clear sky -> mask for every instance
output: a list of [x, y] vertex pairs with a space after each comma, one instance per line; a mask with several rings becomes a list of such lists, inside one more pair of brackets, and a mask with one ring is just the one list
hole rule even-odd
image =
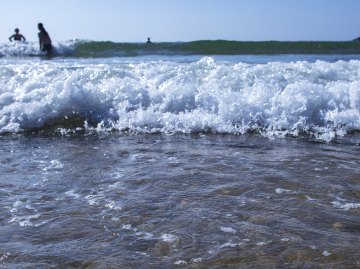
[[360, 0], [1, 0], [0, 31], [0, 43], [7, 42], [17, 26], [28, 41], [37, 41], [37, 23], [41, 21], [53, 40], [58, 41], [64, 41], [72, 39], [83, 39], [99, 41], [128, 42], [145, 42], [149, 36], [153, 42], [162, 42], [210, 40], [266, 41], [270, 40], [289, 41], [348, 41], [360, 36]]

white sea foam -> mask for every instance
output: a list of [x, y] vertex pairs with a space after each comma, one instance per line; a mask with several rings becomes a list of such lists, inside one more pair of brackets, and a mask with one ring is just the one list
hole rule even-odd
[[71, 190], [65, 193], [65, 194], [73, 197], [76, 198], [76, 199], [81, 197], [77, 192], [76, 190]]
[[166, 242], [173, 242], [178, 238], [174, 235], [170, 234], [165, 234], [161, 236], [162, 240]]
[[345, 210], [355, 209], [360, 208], [360, 203], [342, 203], [335, 201], [337, 202], [332, 202], [333, 205], [338, 208]]
[[232, 228], [228, 227], [220, 227], [220, 230], [227, 233], [234, 233], [235, 235], [236, 231], [236, 230]]
[[[10, 43], [6, 43], [0, 44], [0, 57], [13, 56], [40, 56], [46, 54], [39, 50], [39, 42], [12, 42]], [[56, 55], [61, 55], [72, 54], [76, 51], [75, 46], [76, 41], [70, 40], [72, 41], [58, 42], [56, 41], [52, 43], [53, 49], [53, 53], [56, 57]]]
[[279, 194], [284, 193], [292, 193], [292, 191], [290, 190], [285, 189], [281, 188], [278, 188], [274, 191]]
[[64, 167], [64, 165], [58, 160], [52, 160], [50, 163], [50, 165], [42, 169], [45, 170], [43, 171], [54, 169], [60, 169]]
[[132, 229], [132, 225], [130, 224], [123, 224], [122, 229], [127, 230], [131, 230]]
[[4, 60], [0, 62], [0, 133], [13, 132], [41, 128], [45, 125], [62, 124], [76, 120], [81, 122], [81, 126], [70, 126], [62, 129], [64, 133], [81, 128], [95, 131], [118, 130], [129, 130], [133, 132], [160, 132], [173, 133], [210, 132], [236, 134], [242, 134], [251, 131], [256, 131], [266, 136], [297, 136], [302, 133], [312, 134], [319, 140], [329, 141], [335, 138], [360, 129], [360, 61], [340, 61], [333, 63], [318, 61], [314, 63], [304, 62], [253, 64], [216, 61], [210, 57], [205, 57], [196, 62], [152, 61], [141, 61], [129, 59], [69, 59], [42, 61], [38, 59], [12, 60]]
[[243, 245], [243, 243], [235, 243], [227, 242], [229, 243], [225, 243], [220, 246], [220, 248], [225, 248], [230, 247], [232, 248]]
[[173, 264], [183, 266], [187, 265], [187, 262], [182, 260], [178, 260], [180, 261], [177, 261]]

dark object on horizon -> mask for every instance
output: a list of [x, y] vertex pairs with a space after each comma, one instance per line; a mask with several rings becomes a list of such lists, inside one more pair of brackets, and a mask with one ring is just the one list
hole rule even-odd
[[39, 38], [40, 50], [49, 54], [52, 52], [52, 47], [51, 40], [49, 35], [44, 28], [42, 23], [39, 23], [38, 25], [38, 29], [41, 31], [38, 34]]
[[360, 37], [357, 38], [352, 41], [360, 41]]
[[19, 30], [17, 27], [15, 30], [15, 34], [10, 37], [9, 39], [12, 43], [12, 39], [13, 37], [15, 41], [21, 41], [22, 37], [24, 40], [25, 41], [26, 41], [25, 37], [23, 35], [19, 34]]
[[150, 37], [148, 37], [148, 41], [145, 43], [153, 43], [150, 41]]

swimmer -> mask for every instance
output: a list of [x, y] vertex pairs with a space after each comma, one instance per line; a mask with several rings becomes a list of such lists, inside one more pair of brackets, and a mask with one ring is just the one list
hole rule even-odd
[[17, 27], [15, 30], [15, 34], [10, 37], [9, 39], [12, 43], [12, 38], [16, 41], [21, 41], [22, 38], [24, 42], [25, 41], [26, 41], [25, 37], [23, 35], [19, 34], [19, 30]]
[[47, 53], [51, 53], [52, 51], [52, 47], [51, 40], [49, 35], [44, 28], [42, 23], [40, 23], [38, 24], [38, 28], [40, 31], [38, 34], [39, 38], [40, 50]]
[[147, 43], [153, 43], [150, 41], [150, 37], [148, 37], [148, 39]]

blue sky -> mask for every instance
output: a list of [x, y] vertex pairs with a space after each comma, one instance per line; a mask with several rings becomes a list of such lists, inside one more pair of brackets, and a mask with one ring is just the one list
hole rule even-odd
[[0, 43], [7, 42], [17, 26], [28, 41], [37, 41], [37, 23], [41, 21], [53, 40], [62, 41], [73, 39], [84, 39], [100, 41], [127, 42], [145, 42], [148, 36], [155, 42], [166, 42], [222, 39], [244, 41], [265, 41], [269, 40], [290, 41], [341, 41], [352, 40], [360, 35], [360, 0], [208, 0], [60, 0], [1, 0], [0, 33]]

